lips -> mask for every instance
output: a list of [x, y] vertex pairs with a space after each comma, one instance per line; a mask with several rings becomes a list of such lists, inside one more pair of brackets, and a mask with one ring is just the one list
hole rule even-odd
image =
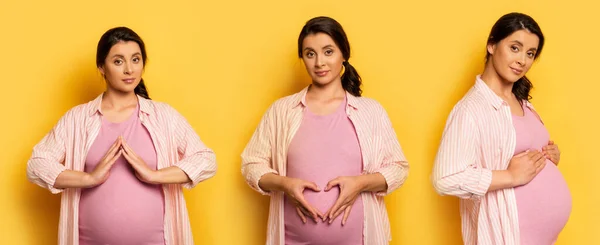
[[513, 67], [509, 68], [517, 75], [521, 75], [523, 72], [523, 70], [522, 69], [512, 68]]
[[319, 77], [323, 77], [327, 75], [329, 71], [316, 71], [315, 74]]
[[122, 79], [122, 81], [129, 84], [134, 82], [135, 80], [135, 78], [129, 78], [127, 79]]

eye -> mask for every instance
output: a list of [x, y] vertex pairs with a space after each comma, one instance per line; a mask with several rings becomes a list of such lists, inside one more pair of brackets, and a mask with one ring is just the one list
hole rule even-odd
[[116, 65], [120, 65], [123, 64], [123, 61], [120, 59], [118, 59], [114, 61], [115, 66]]
[[326, 56], [327, 54], [328, 56], [333, 54], [333, 50], [326, 50], [325, 52]]
[[312, 51], [310, 51], [306, 53], [305, 56], [309, 58], [310, 58], [314, 57], [315, 53]]
[[139, 57], [135, 57], [132, 59], [134, 63], [138, 63], [140, 60], [140, 58]]
[[535, 57], [535, 53], [534, 52], [530, 52], [527, 54], [529, 58], [534, 58]]
[[520, 49], [516, 46], [511, 46], [511, 50], [514, 52], [518, 52], [519, 50]]

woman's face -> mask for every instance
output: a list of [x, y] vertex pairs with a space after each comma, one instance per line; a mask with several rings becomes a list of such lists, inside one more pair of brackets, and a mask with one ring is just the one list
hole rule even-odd
[[144, 64], [140, 47], [136, 42], [130, 41], [121, 41], [112, 46], [104, 62], [104, 65], [98, 69], [105, 78], [108, 88], [114, 90], [126, 93], [133, 92], [141, 80], [142, 74], [144, 70]]
[[341, 75], [344, 59], [341, 51], [334, 41], [328, 34], [321, 33], [307, 35], [304, 39], [302, 45], [302, 59], [308, 72], [312, 79], [313, 83], [323, 86], [331, 83], [337, 81], [341, 83]]
[[490, 44], [486, 47], [490, 55], [489, 60], [491, 60], [493, 66], [496, 72], [503, 80], [515, 83], [526, 74], [531, 67], [536, 56], [539, 45], [539, 40], [538, 36], [526, 30], [520, 30], [513, 33], [495, 44]]

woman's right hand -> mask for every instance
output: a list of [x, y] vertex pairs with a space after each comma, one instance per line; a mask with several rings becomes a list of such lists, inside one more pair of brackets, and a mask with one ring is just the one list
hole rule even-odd
[[296, 178], [285, 177], [285, 178], [282, 182], [282, 188], [284, 193], [288, 196], [289, 200], [295, 204], [297, 213], [305, 224], [306, 222], [306, 217], [311, 217], [316, 223], [319, 218], [324, 219], [324, 215], [317, 209], [308, 203], [304, 197], [303, 193], [305, 189], [308, 189], [317, 192], [321, 191], [315, 183]]
[[527, 184], [545, 167], [546, 161], [546, 157], [540, 152], [536, 150], [528, 150], [516, 155], [510, 160], [508, 168], [509, 173], [511, 174], [513, 183], [515, 187]]
[[122, 152], [121, 148], [122, 142], [121, 138], [119, 136], [117, 139], [97, 165], [95, 169], [87, 175], [88, 179], [88, 183], [89, 188], [99, 185], [103, 183], [108, 179], [110, 170], [117, 159], [121, 156]]

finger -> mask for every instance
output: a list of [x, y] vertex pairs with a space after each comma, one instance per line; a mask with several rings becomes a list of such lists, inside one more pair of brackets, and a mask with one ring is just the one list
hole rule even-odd
[[328, 182], [326, 187], [325, 190], [326, 191], [328, 191], [335, 186], [336, 186], [340, 184], [339, 178], [340, 177], [336, 178]]
[[303, 213], [305, 217], [309, 217], [313, 218], [314, 222], [315, 221], [311, 214], [311, 211], [310, 211], [306, 208], [300, 203], [296, 201], [295, 204], [298, 209], [299, 207], [299, 210]]
[[541, 161], [541, 164], [538, 165], [536, 169], [536, 175], [540, 172], [542, 171], [545, 166], [546, 162], [544, 158], [544, 161]]
[[123, 149], [121, 151], [123, 156], [129, 164], [133, 166], [135, 169], [136, 165], [136, 161], [134, 161], [133, 157], [126, 151]]
[[320, 192], [321, 191], [318, 186], [313, 182], [309, 182], [307, 181], [303, 183], [303, 188], [312, 190], [316, 192]]
[[557, 147], [552, 147], [548, 149], [547, 152], [553, 154], [559, 154], [560, 152]]
[[301, 219], [304, 224], [306, 223], [306, 218], [304, 214], [302, 212], [299, 207], [296, 207], [296, 210], [298, 215]]
[[537, 168], [541, 165], [542, 165], [548, 160], [544, 157], [542, 158], [541, 158], [534, 163], [534, 164], [536, 167]]
[[547, 151], [545, 155], [549, 158], [556, 159], [560, 156], [560, 154], [558, 150], [551, 150]]
[[350, 213], [353, 205], [350, 205], [345, 209], [344, 214], [342, 221], [342, 227], [346, 223]]
[[529, 150], [527, 150], [525, 151], [520, 153], [514, 156], [515, 157], [521, 157], [526, 156], [529, 152]]
[[107, 160], [107, 164], [106, 164], [109, 169], [113, 166], [116, 161], [122, 154], [122, 150], [118, 150], [120, 151], [110, 159], [109, 160], [108, 162]]
[[318, 217], [318, 215], [314, 208], [305, 200], [302, 194], [298, 195], [296, 195], [296, 199], [308, 212], [310, 217], [314, 219], [315, 221]]
[[329, 222], [330, 223], [332, 223], [338, 216], [344, 212], [344, 211], [348, 206], [350, 204], [345, 204], [341, 206], [333, 215]]
[[535, 162], [536, 162], [543, 158], [545, 159], [544, 154], [540, 152], [535, 153], [534, 155], [532, 155], [530, 159], [534, 161]]
[[554, 162], [555, 163], [557, 163], [558, 162], [560, 158], [560, 154], [558, 153], [553, 153], [555, 154], [550, 154], [551, 158], [550, 160]]
[[127, 153], [131, 156], [136, 156], [135, 153], [128, 144], [124, 141], [122, 143], [123, 148], [126, 152]]
[[109, 149], [104, 156], [103, 159], [109, 158], [110, 156], [114, 156], [119, 148], [120, 144], [119, 139], [117, 139]]
[[343, 203], [343, 199], [344, 199], [341, 194], [334, 204], [329, 210], [326, 217], [330, 220], [329, 222], [330, 224], [333, 220], [334, 214], [338, 212]]

